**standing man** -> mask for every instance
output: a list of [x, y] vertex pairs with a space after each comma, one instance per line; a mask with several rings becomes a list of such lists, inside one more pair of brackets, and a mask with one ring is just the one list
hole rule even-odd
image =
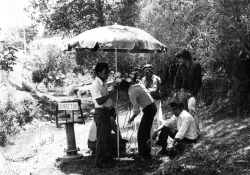
[[[112, 116], [111, 119], [111, 126], [110, 141], [108, 147], [112, 148], [110, 154], [113, 155], [117, 154], [117, 126], [114, 118]], [[88, 138], [88, 148], [92, 150], [92, 155], [95, 155], [96, 145], [97, 135], [97, 131], [96, 124], [93, 120], [90, 126]], [[128, 141], [122, 138], [120, 133], [122, 133], [119, 131], [119, 140], [120, 147], [119, 147], [121, 152], [125, 153], [126, 149], [126, 144]]]
[[179, 94], [179, 99], [184, 105], [184, 109], [190, 113], [194, 116], [197, 123], [198, 128], [199, 130], [199, 121], [195, 110], [196, 100], [197, 96], [202, 84], [201, 71], [201, 67], [199, 63], [197, 62], [192, 61], [191, 53], [187, 50], [183, 49], [175, 55], [178, 59], [180, 63], [175, 79], [175, 86], [176, 90]]
[[149, 91], [154, 100], [155, 103], [157, 107], [157, 112], [155, 118], [156, 116], [158, 127], [159, 127], [163, 121], [162, 117], [161, 100], [161, 94], [160, 89], [161, 81], [160, 77], [157, 76], [153, 74], [153, 68], [151, 64], [145, 64], [147, 65], [143, 66], [142, 70], [144, 74], [144, 76], [142, 79], [142, 83]]
[[151, 158], [151, 147], [147, 145], [147, 142], [150, 138], [150, 132], [152, 125], [154, 117], [157, 111], [157, 108], [152, 97], [151, 96], [149, 92], [145, 87], [145, 86], [139, 83], [131, 85], [132, 84], [124, 80], [121, 81], [119, 89], [127, 93], [128, 93], [131, 102], [133, 106], [133, 116], [128, 120], [129, 125], [140, 112], [140, 107], [142, 108], [143, 114], [138, 131], [137, 140], [138, 138], [138, 144], [139, 154], [142, 158], [146, 160], [150, 160]]
[[160, 132], [158, 141], [155, 143], [162, 147], [162, 155], [166, 155], [168, 154], [166, 148], [167, 148], [167, 144], [168, 136], [169, 136], [174, 139], [173, 143], [172, 144], [169, 148], [174, 148], [172, 147], [180, 148], [181, 143], [182, 144], [187, 144], [194, 143], [197, 141], [198, 133], [197, 126], [195, 121], [192, 115], [182, 108], [184, 107], [183, 103], [170, 102], [170, 106], [172, 111], [174, 115], [169, 119], [164, 122], [154, 133], [152, 139], [155, 140], [159, 131], [162, 131]]
[[111, 125], [111, 118], [114, 114], [114, 111], [112, 105], [112, 100], [109, 98], [117, 92], [116, 88], [112, 89], [109, 93], [106, 83], [110, 71], [107, 63], [98, 63], [95, 67], [95, 71], [96, 75], [95, 79], [92, 84], [90, 90], [95, 107], [94, 117], [94, 121], [96, 125], [97, 129], [97, 139], [96, 143], [95, 160], [95, 167], [102, 168], [110, 168], [113, 166], [105, 164], [106, 160], [109, 155], [110, 151], [109, 152], [108, 146], [110, 141]]

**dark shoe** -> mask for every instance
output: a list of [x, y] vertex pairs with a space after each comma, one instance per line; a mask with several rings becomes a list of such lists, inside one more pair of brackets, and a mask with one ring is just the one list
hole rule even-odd
[[105, 158], [104, 162], [105, 160], [105, 164], [114, 164], [115, 160], [113, 157], [108, 157], [106, 158]]
[[164, 156], [169, 156], [169, 152], [166, 150], [167, 151], [163, 151], [161, 155]]
[[174, 159], [179, 153], [179, 151], [174, 147], [170, 149], [169, 150], [169, 154], [168, 155], [170, 159]]
[[91, 152], [91, 156], [94, 157], [95, 155], [95, 151], [94, 150]]
[[107, 164], [101, 164], [103, 165], [97, 164], [99, 165], [95, 165], [96, 168], [103, 169], [113, 168], [114, 166], [115, 165]]
[[142, 159], [145, 160], [151, 160], [152, 158], [152, 156], [150, 155], [146, 155], [142, 156]]
[[169, 154], [168, 150], [162, 150], [160, 151], [159, 151], [158, 155], [161, 156], [169, 156]]

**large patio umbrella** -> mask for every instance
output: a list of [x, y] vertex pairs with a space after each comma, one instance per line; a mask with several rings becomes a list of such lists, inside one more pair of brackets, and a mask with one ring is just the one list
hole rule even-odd
[[[87, 50], [96, 51], [100, 49], [105, 52], [115, 52], [115, 57], [116, 71], [117, 73], [117, 52], [145, 53], [166, 52], [167, 50], [166, 46], [159, 41], [148, 33], [138, 28], [126, 26], [119, 25], [115, 24], [115, 25], [108, 26], [95, 28], [84, 32], [73, 38], [66, 44], [67, 48], [66, 50], [70, 51], [74, 48], [76, 51], [83, 50]], [[118, 160], [119, 158], [119, 121], [118, 112], [117, 113], [117, 130]], [[116, 108], [118, 111], [118, 102]], [[117, 94], [117, 101], [118, 101], [118, 92]]]

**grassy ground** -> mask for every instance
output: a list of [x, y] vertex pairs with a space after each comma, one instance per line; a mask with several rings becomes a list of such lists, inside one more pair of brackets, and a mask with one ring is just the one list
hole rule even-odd
[[[8, 147], [1, 150], [2, 159], [0, 155], [0, 163], [4, 163], [0, 167], [0, 172], [6, 174], [19, 174], [46, 175], [50, 174], [57, 175], [74, 174], [95, 175], [99, 174], [112, 175], [134, 174], [133, 175], [155, 174], [203, 175], [246, 175], [250, 174], [250, 140], [249, 136], [250, 126], [250, 118], [247, 117], [236, 120], [225, 116], [207, 116], [208, 112], [204, 109], [200, 111], [200, 117], [202, 122], [201, 131], [201, 137], [199, 142], [190, 147], [182, 154], [171, 160], [167, 157], [153, 156], [152, 161], [143, 161], [135, 157], [135, 161], [131, 162], [116, 162], [115, 167], [111, 169], [101, 170], [94, 167], [94, 158], [88, 153], [87, 142], [88, 129], [90, 125], [90, 120], [84, 125], [75, 125], [76, 144], [80, 149], [79, 153], [83, 154], [84, 158], [77, 161], [67, 162], [63, 162], [60, 158], [66, 154], [62, 151], [66, 148], [66, 135], [65, 128], [55, 128], [55, 123], [45, 122], [40, 122], [34, 123], [28, 128], [18, 137], [14, 140], [17, 144]], [[137, 133], [132, 130], [132, 125], [129, 130], [124, 123], [127, 113], [121, 113], [120, 126], [124, 137], [126, 137], [133, 143], [129, 146], [134, 149], [136, 146], [135, 142]], [[36, 133], [33, 138], [25, 138], [28, 133]], [[24, 143], [18, 147], [19, 141], [23, 139]], [[50, 129], [45, 133], [47, 126], [54, 128]], [[166, 112], [165, 107], [163, 112]], [[136, 119], [139, 121], [140, 117]]]
[[177, 175], [175, 174], [206, 175], [218, 175], [222, 174], [233, 175], [237, 174], [241, 175], [246, 174], [246, 175], [250, 174], [250, 141], [249, 137], [250, 125], [250, 118], [247, 117], [236, 120], [222, 115], [220, 116], [213, 116], [207, 117], [208, 111], [202, 110], [200, 114], [202, 122], [201, 131], [201, 137], [198, 143], [195, 144], [191, 147], [187, 148], [184, 153], [171, 160], [169, 158], [165, 157], [154, 156], [152, 161], [146, 162], [137, 159], [133, 162], [117, 162], [114, 169], [106, 170], [101, 170], [90, 168], [93, 164], [93, 159], [90, 157], [86, 157], [82, 160], [76, 163], [62, 163], [58, 162], [58, 168], [67, 174], [70, 172], [76, 172], [80, 174], [147, 174], [170, 174]]

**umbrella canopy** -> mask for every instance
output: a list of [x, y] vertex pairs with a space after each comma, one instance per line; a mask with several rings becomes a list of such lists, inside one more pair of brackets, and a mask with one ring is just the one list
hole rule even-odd
[[163, 52], [167, 51], [167, 47], [155, 38], [146, 32], [138, 28], [126, 26], [119, 25], [115, 24], [110, 26], [101, 27], [93, 29], [86, 31], [71, 39], [67, 44], [69, 52], [73, 48], [77, 50], [86, 49], [93, 51], [97, 51], [99, 48], [104, 51], [116, 52], [125, 52], [129, 51], [132, 53], [144, 53], [159, 52]]

